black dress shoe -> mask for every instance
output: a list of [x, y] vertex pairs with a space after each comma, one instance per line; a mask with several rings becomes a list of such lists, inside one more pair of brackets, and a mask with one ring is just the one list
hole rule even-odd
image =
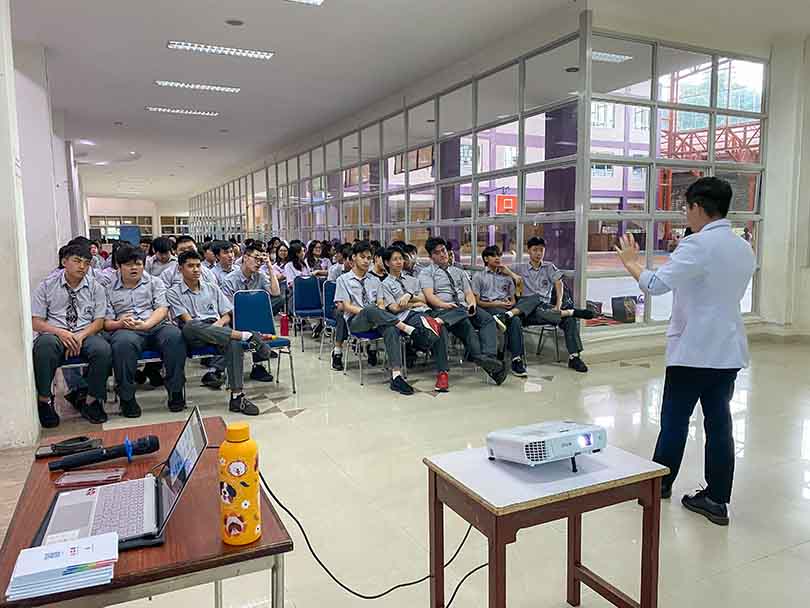
[[414, 390], [412, 386], [406, 382], [402, 376], [398, 376], [392, 379], [390, 383], [390, 389], [403, 395], [410, 395], [414, 394]]
[[135, 383], [141, 385], [147, 383], [147, 375], [143, 370], [139, 369], [135, 371], [134, 378]]
[[701, 490], [691, 495], [684, 495], [682, 499], [682, 504], [689, 510], [704, 516], [713, 523], [722, 526], [727, 526], [729, 522], [728, 512], [726, 504], [716, 502], [709, 497], [706, 490]]
[[372, 367], [377, 366], [378, 364], [378, 355], [376, 350], [369, 350], [368, 353], [368, 365]]
[[334, 353], [333, 351], [331, 359], [331, 369], [335, 371], [343, 371], [344, 369], [343, 357], [342, 353]]
[[220, 389], [224, 383], [224, 378], [222, 372], [216, 371], [210, 371], [204, 374], [201, 380], [202, 385], [214, 389]]
[[94, 424], [101, 424], [107, 422], [108, 417], [103, 408], [103, 406], [99, 401], [94, 399], [91, 403], [86, 404], [81, 410], [81, 414], [85, 419]]
[[60, 419], [54, 407], [53, 399], [51, 399], [47, 402], [38, 401], [38, 412], [40, 423], [43, 428], [54, 428], [58, 426], [60, 422]]
[[186, 402], [182, 392], [177, 392], [171, 394], [167, 404], [169, 410], [176, 413], [184, 410], [186, 406]]
[[662, 484], [661, 491], [661, 499], [670, 499], [672, 495], [672, 488], [671, 486], [666, 484]]
[[83, 389], [79, 389], [65, 394], [65, 398], [77, 411], [81, 411], [81, 409], [85, 406], [87, 397], [87, 390]]
[[500, 370], [498, 370], [491, 372], [487, 372], [491, 379], [499, 386], [503, 384], [508, 376], [508, 372], [506, 366], [501, 366]]
[[240, 394], [230, 399], [229, 406], [229, 411], [239, 413], [250, 416], [255, 416], [261, 413], [259, 409], [253, 402], [246, 398], [244, 394], [240, 392]]
[[251, 370], [250, 375], [251, 380], [255, 380], [261, 382], [272, 382], [274, 378], [272, 374], [261, 364], [255, 364]]
[[147, 365], [144, 371], [148, 379], [148, 381], [151, 386], [156, 388], [164, 385], [164, 380], [161, 374], [159, 365], [155, 365], [147, 364]]
[[504, 368], [503, 363], [493, 356], [487, 355], [482, 355], [474, 360], [475, 362], [486, 371], [486, 373], [490, 375], [500, 373]]
[[588, 368], [586, 364], [582, 360], [578, 355], [574, 357], [569, 359], [568, 363], [568, 367], [578, 372], [583, 373], [588, 372]]
[[142, 412], [141, 408], [134, 398], [131, 400], [127, 400], [121, 399], [121, 413], [124, 417], [131, 418], [135, 418], [140, 417]]

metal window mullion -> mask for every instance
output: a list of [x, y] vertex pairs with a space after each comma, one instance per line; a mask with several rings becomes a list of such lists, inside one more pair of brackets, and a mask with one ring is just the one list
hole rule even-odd
[[592, 71], [592, 24], [593, 14], [591, 10], [581, 11], [579, 21], [580, 31], [579, 58], [580, 76], [578, 90], [582, 91], [577, 111], [578, 113], [577, 146], [578, 156], [576, 174], [575, 209], [575, 270], [580, 274], [575, 282], [575, 301], [580, 307], [584, 307], [587, 290], [587, 276], [586, 272], [589, 204], [591, 183], [590, 152], [591, 127], [590, 122], [592, 87], [591, 75]]

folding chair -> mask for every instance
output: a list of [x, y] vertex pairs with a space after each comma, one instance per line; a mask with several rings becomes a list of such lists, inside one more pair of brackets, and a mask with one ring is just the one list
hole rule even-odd
[[348, 341], [348, 345], [346, 357], [346, 362], [344, 366], [344, 375], [347, 375], [350, 354], [353, 350], [358, 361], [360, 373], [360, 385], [364, 386], [363, 359], [364, 346], [373, 343], [377, 343], [382, 340], [382, 335], [376, 330], [365, 332], [354, 333], [349, 330]]
[[324, 328], [321, 335], [319, 354], [319, 359], [321, 359], [325, 336], [329, 332], [333, 348], [335, 342], [336, 318], [336, 307], [334, 301], [334, 297], [336, 290], [336, 282], [332, 281], [327, 281], [323, 283], [322, 295], [323, 307], [323, 318]]
[[[242, 290], [234, 293], [233, 328], [237, 331], [248, 331], [276, 335], [273, 312], [269, 294], [263, 290]], [[292, 387], [292, 392], [296, 394], [296, 387], [291, 342], [288, 338], [276, 337], [275, 339], [265, 342], [272, 350], [277, 350], [279, 354], [285, 354], [289, 356]], [[276, 384], [279, 381], [281, 358], [279, 356], [277, 365]]]
[[323, 314], [321, 296], [318, 279], [311, 276], [309, 277], [296, 277], [294, 281], [292, 298], [293, 304], [293, 309], [292, 313], [294, 329], [301, 332], [301, 340], [302, 352], [304, 352], [304, 339], [302, 325], [302, 321], [306, 319], [321, 319]]
[[549, 324], [540, 326], [540, 331], [536, 353], [536, 355], [540, 355], [542, 352], [542, 348], [544, 343], [546, 332], [547, 330], [553, 333], [554, 337], [556, 356], [556, 363], [560, 362], [560, 356], [559, 337], [563, 330], [559, 325], [553, 325]]

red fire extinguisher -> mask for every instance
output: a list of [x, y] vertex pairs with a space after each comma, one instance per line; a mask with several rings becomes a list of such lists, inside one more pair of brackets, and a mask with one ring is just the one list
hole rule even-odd
[[289, 336], [289, 317], [287, 313], [280, 313], [279, 317], [280, 321], [280, 336]]

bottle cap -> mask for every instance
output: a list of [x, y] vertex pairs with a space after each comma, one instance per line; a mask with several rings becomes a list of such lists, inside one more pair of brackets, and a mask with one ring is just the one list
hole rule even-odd
[[250, 439], [250, 433], [249, 424], [242, 422], [238, 423], [233, 423], [228, 425], [226, 429], [226, 440], [230, 442], [243, 442]]

